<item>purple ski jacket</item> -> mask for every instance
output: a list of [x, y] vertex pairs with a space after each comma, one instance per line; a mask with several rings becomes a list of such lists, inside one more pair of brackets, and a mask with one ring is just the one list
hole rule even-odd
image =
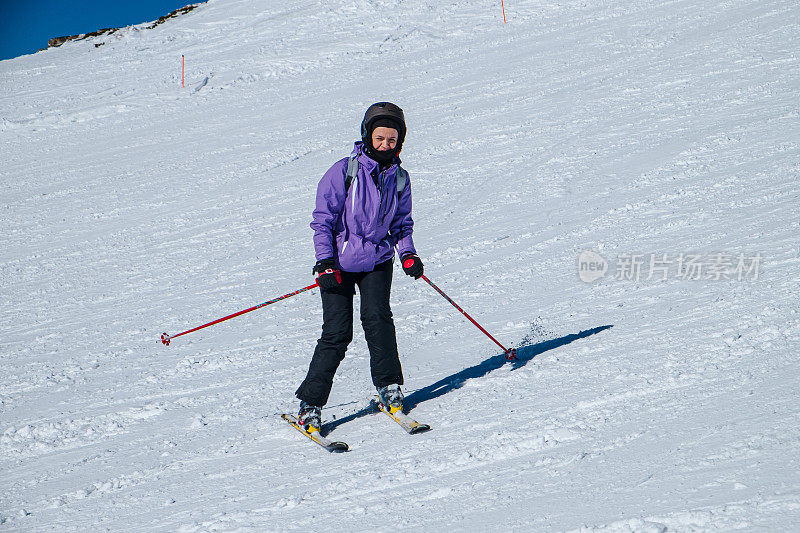
[[316, 260], [334, 258], [337, 268], [350, 272], [363, 272], [372, 271], [376, 265], [393, 258], [395, 246], [400, 256], [408, 252], [416, 253], [413, 243], [412, 196], [409, 178], [402, 192], [398, 193], [396, 175], [400, 162], [398, 156], [387, 169], [379, 173], [379, 165], [363, 152], [363, 142], [355, 142], [352, 154], [357, 154], [358, 171], [346, 192], [345, 183], [349, 157], [339, 160], [325, 173], [318, 185], [315, 208], [310, 226], [314, 231], [314, 241]]

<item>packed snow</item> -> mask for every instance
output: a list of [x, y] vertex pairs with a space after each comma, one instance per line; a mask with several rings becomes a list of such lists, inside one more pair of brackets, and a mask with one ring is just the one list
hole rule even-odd
[[[498, 2], [415, 0], [318, 1], [213, 0], [149, 31], [143, 25], [0, 63], [0, 225], [0, 529], [18, 531], [70, 530], [213, 531], [649, 531], [794, 530], [800, 528], [800, 395], [798, 362], [800, 254], [800, 9], [794, 0], [505, 1], [506, 25]], [[409, 130], [402, 156], [414, 190], [415, 243], [430, 278], [500, 341], [519, 348], [515, 363], [422, 280], [414, 281], [395, 266], [393, 306], [411, 416], [434, 427], [413, 437], [371, 407], [368, 351], [359, 326], [323, 413], [329, 438], [348, 442], [351, 452], [331, 455], [301, 436], [278, 416], [298, 409], [293, 393], [304, 376], [323, 320], [317, 289], [162, 345], [158, 336], [182, 331], [311, 284], [314, 256], [309, 225], [317, 181], [332, 163], [349, 154], [366, 106], [384, 99], [404, 107]], [[186, 58], [185, 88], [181, 87], [181, 54]]]

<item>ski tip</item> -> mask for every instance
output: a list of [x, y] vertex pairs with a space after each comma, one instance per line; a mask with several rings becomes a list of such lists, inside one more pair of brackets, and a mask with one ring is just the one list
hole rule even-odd
[[419, 424], [410, 431], [409, 433], [413, 435], [416, 434], [423, 433], [428, 431], [432, 429], [431, 428], [428, 424]]
[[341, 453], [349, 451], [349, 447], [346, 443], [342, 442], [332, 442], [327, 448], [329, 452], [336, 453]]

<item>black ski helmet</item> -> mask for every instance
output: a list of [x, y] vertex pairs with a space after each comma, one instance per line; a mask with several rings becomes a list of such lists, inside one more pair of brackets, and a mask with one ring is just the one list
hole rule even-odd
[[405, 138], [406, 132], [406, 125], [403, 110], [398, 106], [389, 102], [379, 102], [370, 106], [367, 110], [361, 125], [361, 137], [364, 144], [368, 149], [372, 149], [372, 140], [371, 138], [375, 123], [378, 119], [388, 119], [397, 125], [398, 135], [397, 145], [393, 152], [399, 153]]

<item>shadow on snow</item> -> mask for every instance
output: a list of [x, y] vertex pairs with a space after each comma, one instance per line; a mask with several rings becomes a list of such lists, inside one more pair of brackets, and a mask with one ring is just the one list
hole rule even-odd
[[[408, 412], [423, 402], [440, 397], [463, 386], [468, 380], [483, 377], [507, 364], [511, 366], [512, 371], [524, 366], [535, 357], [545, 352], [595, 334], [614, 326], [605, 325], [561, 337], [532, 344], [518, 347], [516, 360], [510, 362], [505, 360], [505, 353], [493, 356], [476, 365], [469, 367], [427, 386], [417, 390], [405, 397], [404, 402], [404, 411]], [[339, 426], [372, 413], [378, 412], [373, 403], [357, 412], [324, 424], [323, 432], [327, 434]]]

